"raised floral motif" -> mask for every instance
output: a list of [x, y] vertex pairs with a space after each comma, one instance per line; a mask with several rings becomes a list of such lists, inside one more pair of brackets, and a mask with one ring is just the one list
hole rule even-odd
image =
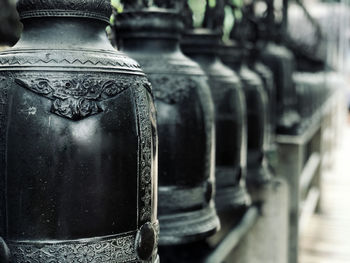
[[150, 85], [146, 83], [142, 85], [137, 85], [137, 88], [135, 89], [135, 93], [138, 117], [139, 121], [140, 143], [141, 150], [140, 153], [140, 163], [139, 161], [140, 169], [140, 185], [141, 199], [142, 203], [141, 206], [140, 221], [143, 223], [152, 219], [152, 186], [153, 188], [152, 179], [152, 136], [151, 119], [152, 117], [149, 108], [149, 103], [147, 97], [147, 91], [150, 87]]
[[63, 117], [75, 120], [80, 120], [86, 117], [97, 114], [103, 111], [100, 102], [107, 99], [114, 97], [126, 90], [132, 85], [133, 81], [137, 82], [138, 80], [133, 78], [117, 77], [113, 79], [85, 75], [83, 76], [74, 76], [70, 78], [66, 77], [59, 78], [55, 77], [50, 78], [22, 77], [24, 78], [16, 77], [15, 82], [21, 86], [31, 91], [48, 98], [53, 101], [51, 109], [51, 112]]
[[21, 17], [23, 18], [39, 16], [75, 16], [92, 17], [97, 18], [108, 21], [108, 17], [110, 16], [111, 12], [111, 6], [109, 0], [78, 0], [80, 1], [72, 0], [52, 0], [48, 1], [26, 0], [18, 0], [17, 8]]
[[154, 87], [154, 94], [157, 100], [163, 101], [170, 104], [174, 104], [179, 102], [184, 99], [189, 97], [189, 93], [191, 89], [195, 89], [197, 86], [196, 82], [191, 79], [186, 77], [178, 78], [174, 77], [170, 78], [166, 76], [157, 77], [153, 76], [150, 76], [152, 80]]
[[75, 241], [58, 243], [46, 243], [24, 242], [8, 242], [12, 257], [12, 263], [46, 263], [50, 262], [61, 263], [104, 263], [127, 262], [133, 262], [138, 259], [135, 250], [135, 234], [125, 236], [119, 236], [112, 238], [102, 240], [98, 239], [84, 240], [84, 242]]

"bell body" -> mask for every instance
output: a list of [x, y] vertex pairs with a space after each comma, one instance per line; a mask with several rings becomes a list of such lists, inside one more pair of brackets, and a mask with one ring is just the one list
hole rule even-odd
[[297, 111], [297, 95], [294, 83], [293, 82], [293, 73], [295, 69], [293, 54], [288, 49], [283, 46], [271, 43], [269, 43], [261, 54], [261, 61], [268, 66], [271, 70], [273, 72], [276, 89], [276, 96], [277, 100], [276, 109], [277, 114], [276, 127], [276, 133], [291, 134], [296, 133], [300, 119], [300, 117]]
[[158, 206], [160, 226], [160, 245], [175, 245], [196, 241], [215, 233], [219, 226], [218, 219], [213, 201], [214, 173], [214, 111], [212, 99], [206, 77], [198, 65], [183, 55], [179, 47], [179, 35], [182, 24], [178, 15], [167, 10], [155, 8], [144, 12], [124, 12], [117, 16], [117, 29], [120, 48], [130, 56], [139, 62], [148, 76], [153, 86], [156, 104], [159, 139], [159, 201]]
[[221, 55], [222, 61], [238, 73], [242, 83], [246, 101], [247, 111], [247, 134], [248, 138], [247, 171], [247, 185], [253, 187], [262, 185], [268, 182], [271, 176], [271, 174], [268, 168], [266, 157], [266, 153], [268, 134], [268, 98], [261, 79], [256, 73], [249, 69], [248, 65], [245, 61], [244, 50], [233, 44], [228, 44], [223, 46], [222, 57]]
[[215, 107], [216, 133], [216, 164], [215, 168], [216, 186], [216, 206], [219, 211], [236, 208], [237, 209], [246, 207], [249, 203], [249, 197], [246, 190], [245, 182], [247, 146], [246, 125], [246, 103], [240, 80], [237, 74], [222, 63], [217, 54], [218, 47], [220, 39], [220, 35], [205, 29], [197, 29], [192, 31], [188, 31], [183, 37], [182, 44], [182, 50], [200, 65], [209, 78], [209, 82]]
[[278, 160], [277, 159], [277, 145], [275, 140], [276, 134], [276, 114], [277, 116], [276, 107], [276, 92], [273, 73], [269, 68], [258, 60], [258, 57], [256, 57], [248, 64], [249, 68], [259, 75], [263, 83], [265, 91], [267, 95], [268, 112], [267, 117], [268, 118], [267, 125], [267, 134], [266, 151], [268, 163], [271, 169], [274, 170], [276, 169]]
[[[114, 50], [110, 45], [104, 31], [110, 8], [108, 1], [89, 1], [75, 10], [73, 5], [67, 5], [68, 1], [37, 2], [21, 0], [17, 5], [24, 27], [22, 38], [13, 49], [0, 53], [0, 99], [1, 103], [0, 122], [1, 131], [0, 176], [0, 233], [10, 251], [10, 263], [85, 262], [108, 262], [113, 263], [142, 261], [155, 262], [158, 230], [156, 215], [156, 168], [157, 144], [154, 108], [150, 84], [136, 62]], [[7, 247], [3, 242], [0, 251]], [[63, 9], [58, 12], [54, 7]]]

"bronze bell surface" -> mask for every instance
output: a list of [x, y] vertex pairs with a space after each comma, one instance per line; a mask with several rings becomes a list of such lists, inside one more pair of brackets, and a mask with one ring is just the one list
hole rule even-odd
[[117, 15], [116, 25], [119, 48], [140, 63], [153, 85], [156, 104], [159, 139], [159, 198], [160, 246], [171, 246], [200, 240], [216, 232], [219, 227], [219, 222], [213, 200], [214, 182], [214, 141], [215, 137], [214, 110], [211, 94], [205, 74], [197, 64], [182, 54], [179, 44], [179, 39], [183, 29], [183, 22], [179, 13], [185, 1], [152, 1], [137, 2], [123, 1], [124, 7], [123, 12]]
[[[222, 35], [221, 29], [223, 25], [223, 21], [207, 27], [209, 20], [225, 16], [221, 14], [224, 10], [218, 2], [213, 15], [205, 17], [205, 21], [201, 28], [197, 28], [193, 29], [192, 20], [192, 13], [188, 6], [186, 12], [188, 17], [184, 19], [189, 21], [186, 32], [183, 35], [182, 44], [181, 46], [184, 53], [190, 57], [198, 63], [209, 77], [209, 82], [213, 98], [216, 111], [216, 165], [215, 169], [216, 183], [216, 206], [219, 212], [224, 210], [243, 209], [251, 202], [245, 186], [246, 160], [247, 150], [246, 121], [246, 104], [240, 80], [237, 74], [221, 62], [217, 52], [220, 46], [220, 42]], [[207, 10], [206, 14], [211, 13]], [[207, 9], [210, 7], [207, 3]]]
[[52, 0], [48, 1], [30, 0], [18, 0], [17, 6], [24, 28], [21, 39], [12, 49], [0, 53], [0, 208], [0, 262], [23, 263], [74, 262], [158, 262], [157, 247], [158, 240], [156, 171], [157, 153], [157, 140], [155, 114], [151, 86], [138, 64], [133, 60], [114, 50], [104, 32], [111, 13], [110, 1], [106, 0]]

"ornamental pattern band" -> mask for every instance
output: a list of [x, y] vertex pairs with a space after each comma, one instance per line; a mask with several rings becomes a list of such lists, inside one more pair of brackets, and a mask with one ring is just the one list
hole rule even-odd
[[100, 19], [108, 22], [110, 14], [112, 13], [111, 9], [111, 5], [109, 0], [78, 0], [80, 1], [72, 0], [52, 0], [48, 1], [36, 0], [17, 0], [17, 9], [21, 18], [37, 17], [46, 16], [55, 16], [59, 15], [64, 16], [69, 16], [90, 17]]
[[147, 81], [142, 84], [140, 83], [136, 85], [135, 94], [136, 103], [137, 107], [137, 112], [139, 125], [140, 141], [140, 153], [139, 170], [141, 202], [139, 209], [140, 211], [140, 216], [139, 221], [143, 223], [151, 220], [152, 216], [152, 186], [153, 188], [152, 179], [152, 137], [151, 120], [151, 116], [149, 107], [149, 103], [147, 100], [147, 92], [150, 88], [150, 85]]
[[8, 245], [11, 252], [11, 263], [91, 263], [99, 263], [134, 262], [137, 258], [135, 247], [135, 233], [124, 236], [118, 236], [101, 239], [88, 239], [55, 243], [46, 242], [8, 242]]

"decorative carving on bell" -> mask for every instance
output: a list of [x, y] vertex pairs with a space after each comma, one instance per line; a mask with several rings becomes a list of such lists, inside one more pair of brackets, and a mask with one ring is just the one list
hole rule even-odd
[[124, 1], [124, 8], [122, 13], [118, 14], [116, 21], [119, 48], [138, 61], [148, 76], [154, 89], [157, 112], [159, 139], [159, 201], [160, 245], [167, 245], [182, 244], [198, 240], [215, 233], [219, 226], [218, 219], [213, 201], [214, 169], [214, 111], [212, 99], [205, 74], [196, 63], [184, 56], [181, 52], [179, 46], [179, 39], [183, 29], [183, 23], [179, 13], [185, 1], [170, 0], [168, 1], [132, 1], [134, 2]]
[[52, 0], [48, 1], [30, 0], [18, 0], [17, 7], [24, 26], [22, 37], [13, 49], [0, 53], [0, 170], [0, 237], [0, 262], [23, 263], [74, 262], [131, 262], [142, 261], [157, 262], [158, 225], [156, 211], [157, 201], [156, 174], [157, 143], [154, 108], [150, 84], [137, 62], [114, 50], [108, 41], [105, 30], [111, 11], [109, 0]]
[[223, 45], [221, 57], [222, 61], [236, 71], [239, 75], [242, 82], [246, 100], [247, 110], [247, 118], [248, 122], [247, 127], [248, 144], [247, 167], [247, 180], [248, 186], [258, 186], [269, 181], [271, 174], [268, 168], [266, 156], [267, 141], [268, 137], [268, 116], [269, 112], [268, 107], [268, 98], [261, 78], [253, 71], [248, 68], [248, 50], [245, 46], [244, 35], [245, 30], [243, 21], [242, 23], [235, 22], [235, 31], [232, 31], [231, 36], [236, 39], [226, 43]]
[[209, 8], [208, 3], [204, 24], [201, 28], [193, 29], [192, 20], [193, 15], [188, 5], [186, 9], [181, 13], [186, 14], [185, 21], [189, 21], [186, 32], [184, 33], [181, 47], [184, 53], [200, 64], [202, 68], [208, 76], [215, 107], [216, 111], [216, 169], [215, 173], [216, 177], [216, 206], [219, 211], [234, 208], [245, 208], [249, 202], [249, 198], [245, 186], [246, 154], [247, 141], [246, 130], [246, 104], [240, 80], [236, 73], [222, 63], [217, 52], [221, 41], [224, 15], [224, 8], [223, 1], [216, 1], [216, 8]]

